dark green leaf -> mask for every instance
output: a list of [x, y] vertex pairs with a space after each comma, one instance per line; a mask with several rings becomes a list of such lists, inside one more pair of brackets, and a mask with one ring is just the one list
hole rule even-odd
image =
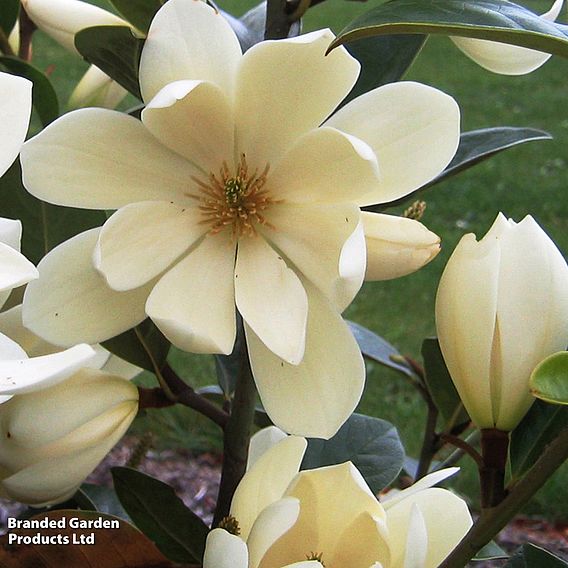
[[139, 62], [144, 40], [134, 36], [130, 28], [125, 26], [97, 26], [81, 30], [75, 37], [75, 46], [82, 56], [90, 63], [98, 67], [132, 94], [140, 99], [142, 98], [139, 89], [138, 76]]
[[387, 421], [359, 414], [353, 414], [341, 428], [334, 437], [328, 440], [314, 439], [308, 439], [308, 447], [302, 463], [302, 469], [311, 469], [351, 461], [359, 470], [373, 492], [377, 493], [389, 484], [399, 473], [404, 463], [405, 453], [395, 427]]
[[331, 49], [347, 42], [366, 37], [387, 34], [437, 34], [468, 37], [495, 41], [516, 45], [562, 56], [568, 58], [568, 34], [563, 26], [541, 18], [536, 14], [521, 6], [504, 0], [477, 0], [473, 2], [465, 2], [461, 0], [392, 0], [374, 8], [352, 21], [339, 35], [330, 46]]
[[414, 373], [401, 354], [389, 343], [381, 337], [370, 330], [354, 322], [347, 321], [351, 331], [360, 348], [363, 355], [373, 361], [397, 371], [408, 376], [414, 376]]
[[48, 77], [42, 72], [29, 63], [13, 57], [0, 56], [0, 65], [10, 72], [28, 79], [33, 83], [32, 98], [33, 104], [43, 125], [46, 126], [59, 116], [59, 105], [56, 93]]
[[102, 343], [102, 345], [112, 353], [133, 364], [155, 373], [155, 367], [161, 369], [166, 361], [171, 344], [150, 319], [146, 319], [140, 324], [134, 328], [127, 331]]
[[564, 351], [549, 356], [536, 367], [530, 377], [530, 389], [532, 394], [536, 397], [550, 403], [568, 405], [568, 352]]
[[62, 207], [48, 204], [37, 199], [27, 192], [22, 184], [20, 164], [17, 160], [0, 180], [0, 216], [22, 220], [23, 226], [22, 253], [36, 265], [46, 253], [62, 242], [83, 231], [102, 225], [106, 219], [104, 212]]
[[452, 426], [469, 422], [469, 417], [464, 408], [450, 375], [443, 358], [437, 338], [426, 338], [422, 345], [422, 356], [424, 361], [425, 377], [427, 387], [434, 402], [446, 424]]
[[126, 20], [140, 31], [146, 33], [155, 14], [163, 4], [165, 0], [109, 0], [123, 17]]
[[87, 496], [92, 503], [94, 508], [91, 509], [115, 516], [130, 522], [132, 521], [121, 504], [115, 492], [112, 488], [88, 483], [82, 483], [80, 491]]
[[510, 456], [511, 473], [513, 480], [518, 479], [524, 475], [536, 461], [543, 451], [545, 446], [558, 436], [563, 429], [568, 427], [568, 410], [565, 406], [553, 405], [537, 400], [518, 426], [514, 430], [511, 435]]
[[170, 486], [158, 480], [133, 469], [122, 467], [113, 467], [112, 472], [116, 492], [123, 506], [138, 528], [144, 532], [169, 559], [178, 562], [200, 562], [203, 556], [208, 528], [198, 516], [188, 509]]
[[485, 561], [495, 559], [507, 558], [508, 554], [499, 546], [493, 541], [488, 542], [482, 549], [478, 551], [472, 561]]
[[372, 37], [358, 40], [351, 43], [347, 46], [348, 51], [361, 63], [361, 72], [356, 84], [343, 103], [344, 104], [358, 96], [382, 85], [400, 80], [412, 64], [426, 41], [427, 36], [421, 35], [394, 35], [390, 36]]
[[509, 559], [503, 568], [566, 568], [568, 563], [544, 549], [530, 543], [526, 543], [521, 546]]
[[461, 133], [458, 149], [453, 159], [443, 172], [433, 180], [424, 186], [400, 199], [380, 205], [380, 209], [386, 209], [416, 198], [416, 194], [444, 180], [478, 164], [505, 150], [526, 142], [553, 139], [550, 134], [541, 130], [531, 128], [503, 126], [482, 129]]
[[18, 18], [20, 5], [20, 0], [2, 0], [0, 7], [0, 27], [6, 36], [9, 36], [15, 25]]

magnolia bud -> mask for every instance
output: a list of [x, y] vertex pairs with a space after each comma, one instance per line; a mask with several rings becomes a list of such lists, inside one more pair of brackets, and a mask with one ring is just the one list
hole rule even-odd
[[127, 91], [97, 67], [92, 65], [83, 76], [73, 91], [68, 102], [69, 109], [77, 109], [92, 106], [113, 109], [119, 104], [126, 95]]
[[529, 377], [535, 366], [548, 355], [563, 350], [568, 342], [568, 267], [560, 252], [532, 217], [528, 216], [518, 224], [500, 214], [487, 235], [478, 242], [473, 234], [464, 235], [448, 262], [440, 282], [436, 303], [436, 321], [440, 345], [446, 364], [466, 409], [478, 428], [494, 428], [506, 431], [514, 429], [534, 401], [529, 391]]
[[33, 506], [46, 506], [65, 501], [73, 495], [84, 480], [124, 434], [137, 413], [138, 405], [138, 392], [136, 386], [124, 379], [90, 369], [82, 369], [65, 381], [47, 389], [15, 396], [0, 407], [0, 487], [6, 496]]

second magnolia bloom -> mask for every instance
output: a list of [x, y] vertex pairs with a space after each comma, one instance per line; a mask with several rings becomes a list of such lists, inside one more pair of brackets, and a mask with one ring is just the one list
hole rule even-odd
[[440, 282], [436, 302], [436, 321], [441, 350], [450, 373], [466, 409], [478, 428], [495, 428], [506, 431], [513, 430], [534, 401], [529, 391], [529, 377], [536, 365], [548, 355], [565, 349], [568, 342], [568, 267], [562, 255], [553, 242], [529, 215], [518, 224], [499, 214], [490, 231], [478, 242], [472, 233], [464, 236], [449, 260]]

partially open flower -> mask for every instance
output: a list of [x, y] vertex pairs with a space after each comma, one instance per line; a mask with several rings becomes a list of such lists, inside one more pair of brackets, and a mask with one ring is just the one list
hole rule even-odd
[[[272, 446], [262, 434], [260, 439], [252, 438], [251, 448], [257, 456], [237, 488], [231, 508], [231, 517], [208, 535], [203, 568], [271, 568], [323, 566], [327, 568], [401, 568], [409, 566], [416, 568], [435, 568], [454, 548], [471, 526], [471, 517], [464, 501], [446, 490], [430, 487], [456, 472], [457, 468], [431, 474], [407, 490], [398, 493], [383, 506], [371, 492], [358, 470], [349, 461], [343, 464], [298, 472], [306, 445], [304, 438], [274, 436]], [[254, 448], [258, 439], [265, 452], [260, 457]], [[445, 522], [439, 523], [440, 506], [444, 510]]]
[[0, 495], [38, 507], [47, 506], [64, 501], [72, 496], [83, 481], [123, 435], [134, 418], [138, 407], [138, 392], [136, 387], [125, 379], [90, 369], [82, 369], [65, 381], [40, 391], [17, 395], [0, 406]]
[[449, 260], [440, 281], [436, 302], [436, 321], [440, 345], [446, 364], [466, 409], [478, 428], [495, 428], [506, 431], [513, 430], [535, 400], [529, 392], [529, 378], [536, 365], [548, 355], [565, 349], [568, 342], [568, 267], [560, 251], [532, 217], [528, 216], [517, 224], [499, 214], [489, 232], [478, 242], [473, 234], [464, 235]]

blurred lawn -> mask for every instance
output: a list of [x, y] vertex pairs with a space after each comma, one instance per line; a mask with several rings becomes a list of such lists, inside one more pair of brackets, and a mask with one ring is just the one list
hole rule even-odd
[[[568, 112], [566, 108], [566, 80], [568, 62], [555, 58], [533, 74], [523, 77], [502, 77], [482, 70], [459, 52], [446, 37], [432, 37], [407, 77], [437, 87], [454, 96], [462, 107], [463, 130], [505, 125], [541, 128], [553, 134], [554, 141], [531, 143], [509, 151], [434, 188], [423, 195], [428, 205], [423, 222], [443, 238], [443, 250], [437, 259], [419, 273], [395, 281], [366, 284], [345, 315], [385, 337], [403, 352], [419, 359], [421, 339], [435, 333], [433, 311], [436, 286], [448, 256], [464, 232], [475, 232], [479, 237], [488, 230], [497, 212], [501, 211], [518, 221], [528, 213], [532, 214], [564, 251], [568, 251], [568, 202], [564, 193], [568, 179], [566, 172], [566, 149], [568, 145]], [[420, 398], [410, 387], [391, 372], [372, 364], [368, 368], [367, 388], [359, 410], [391, 421], [398, 426], [407, 449], [412, 456], [417, 454], [422, 435], [425, 413]], [[205, 449], [220, 443], [215, 430], [186, 408], [176, 408], [165, 411], [150, 411], [134, 425], [137, 431], [150, 430], [157, 434], [162, 445]], [[55, 63], [52, 75], [62, 102], [66, 100], [73, 85], [87, 66], [63, 52], [54, 42], [38, 33], [35, 40], [36, 63], [41, 69]], [[304, 31], [329, 26], [337, 32], [357, 14], [381, 2], [371, 1], [364, 3], [329, 0], [310, 11], [305, 20]], [[527, 507], [528, 513], [544, 514], [548, 518], [566, 518], [565, 504], [568, 500], [568, 465], [565, 465]], [[171, 355], [174, 366], [195, 385], [215, 383], [211, 357], [187, 355], [176, 351]], [[471, 495], [476, 495], [475, 473], [465, 460], [464, 468], [457, 482], [457, 488]], [[256, 2], [240, 0], [218, 0], [219, 7], [239, 15]], [[536, 12], [548, 10], [549, 2], [537, 1], [530, 5]], [[108, 8], [103, 0], [92, 2]]]

